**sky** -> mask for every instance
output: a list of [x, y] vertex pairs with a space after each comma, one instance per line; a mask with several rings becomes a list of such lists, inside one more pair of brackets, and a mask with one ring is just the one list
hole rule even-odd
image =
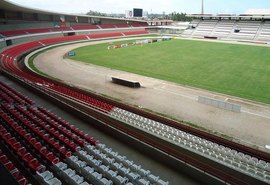
[[[175, 11], [180, 12], [191, 14], [192, 13], [201, 13], [201, 0], [134, 0], [69, 0], [8, 0], [17, 4], [33, 8], [57, 12], [72, 13], [86, 13], [90, 10], [97, 11], [104, 13], [125, 13], [125, 10], [131, 10], [134, 8], [141, 8], [149, 13], [164, 13], [168, 14]], [[240, 14], [245, 13], [249, 9], [270, 9], [270, 0], [204, 0], [204, 13], [208, 13], [215, 14], [221, 13]]]

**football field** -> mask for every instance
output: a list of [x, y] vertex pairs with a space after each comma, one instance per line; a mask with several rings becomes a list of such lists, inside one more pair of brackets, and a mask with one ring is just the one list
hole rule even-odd
[[[115, 69], [129, 72], [160, 79], [177, 83], [182, 85], [186, 85], [235, 96], [243, 98], [270, 104], [270, 48], [266, 47], [210, 42], [206, 42], [191, 40], [183, 40], [173, 39], [175, 40], [152, 43], [140, 46], [132, 46], [124, 48], [108, 50], [107, 47], [116, 43], [111, 43], [92, 45], [75, 49], [76, 56], [70, 57], [71, 59]], [[123, 41], [117, 43], [127, 43], [132, 41]]]

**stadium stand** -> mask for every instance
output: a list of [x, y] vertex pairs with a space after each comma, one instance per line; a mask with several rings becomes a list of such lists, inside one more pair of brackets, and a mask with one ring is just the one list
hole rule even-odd
[[229, 21], [229, 20], [227, 21], [219, 21], [217, 25], [213, 31], [212, 36], [214, 36], [220, 38], [227, 38], [231, 33], [234, 27], [235, 23], [234, 21]]
[[87, 30], [96, 29], [100, 29], [95, 25], [75, 25], [70, 27], [74, 30]]
[[[19, 184], [79, 184], [83, 185], [92, 184], [125, 184], [129, 185], [133, 184], [146, 185], [152, 184], [163, 185], [170, 184], [138, 165], [119, 154], [80, 130], [73, 125], [52, 113], [45, 108], [38, 105], [32, 100], [1, 82], [0, 87], [0, 139], [0, 162]], [[67, 22], [60, 27], [52, 28], [44, 26], [54, 23], [58, 15], [45, 16], [39, 13], [37, 17], [29, 15], [23, 12], [14, 14], [11, 10], [7, 10], [8, 21], [4, 31], [0, 32], [0, 38], [41, 34], [46, 37], [53, 32], [63, 32], [63, 36], [72, 32], [73, 35], [50, 38], [39, 38], [35, 40], [4, 49], [0, 54], [1, 68], [4, 72], [18, 79], [22, 82], [64, 98], [78, 103], [102, 114], [121, 122], [121, 124], [131, 126], [132, 129], [137, 129], [172, 145], [176, 148], [180, 148], [208, 159], [246, 175], [266, 183], [270, 183], [270, 165], [268, 159], [256, 157], [248, 152], [243, 152], [235, 148], [231, 148], [224, 144], [216, 143], [204, 136], [200, 137], [196, 134], [192, 134], [171, 125], [135, 113], [103, 100], [87, 93], [58, 82], [40, 76], [29, 71], [21, 61], [23, 55], [34, 50], [48, 45], [73, 41], [84, 41], [95, 39], [148, 34], [144, 27], [148, 27], [147, 23], [130, 22], [126, 25], [126, 20], [118, 21], [108, 24], [100, 24], [102, 19], [111, 20], [110, 18], [99, 18], [98, 22], [91, 24], [86, 24], [94, 21], [89, 17], [78, 17], [78, 25], [73, 16], [65, 15]], [[214, 37], [226, 39], [247, 40], [262, 40], [269, 39], [270, 22], [225, 20], [193, 20], [190, 25], [190, 29], [186, 30], [182, 35], [188, 37]], [[18, 30], [9, 29], [24, 18], [30, 22], [23, 25], [18, 25]], [[89, 32], [85, 35], [76, 35], [76, 31], [103, 30], [103, 33]], [[234, 175], [224, 173], [225, 177], [224, 182], [229, 182]], [[31, 20], [45, 24], [41, 26], [32, 25]], [[202, 166], [196, 166], [202, 170], [207, 170]], [[116, 29], [114, 33], [106, 30]], [[31, 25], [28, 29], [24, 28]]]
[[[0, 163], [2, 166], [0, 164], [1, 173], [1, 175], [5, 175], [5, 183], [9, 183], [11, 184], [16, 182], [20, 185], [24, 185], [28, 184], [28, 181], [16, 166], [6, 154], [0, 149]], [[7, 179], [7, 177], [10, 173], [11, 174], [13, 178]], [[8, 173], [3, 172], [2, 170], [7, 170]]]
[[[50, 112], [43, 107], [39, 106], [27, 97], [19, 93], [2, 82], [0, 82], [1, 107], [0, 114], [0, 135], [1, 139], [0, 146], [0, 161], [13, 176], [20, 185], [27, 184], [32, 181], [25, 178], [18, 169], [15, 164], [20, 164], [23, 168], [24, 173], [41, 184], [60, 184], [64, 183], [75, 184], [105, 184], [103, 185], [135, 183], [146, 185], [153, 183], [163, 185], [169, 184], [153, 174], [148, 170], [143, 169], [140, 165], [135, 164], [124, 156], [119, 155], [118, 153], [107, 147], [69, 123]], [[15, 162], [11, 161], [14, 157]], [[97, 101], [93, 99], [88, 101]], [[98, 105], [99, 101], [94, 103]]]
[[125, 35], [137, 35], [138, 33], [138, 35], [142, 34], [146, 34], [150, 33], [146, 30], [138, 30], [136, 31], [127, 31], [121, 32]]
[[148, 24], [146, 23], [132, 23], [131, 26], [134, 27], [148, 27]]
[[264, 22], [260, 31], [260, 33], [257, 38], [259, 39], [257, 40], [266, 41], [270, 41], [270, 22], [268, 21], [265, 22], [265, 24]]
[[92, 39], [102, 38], [111, 37], [119, 37], [123, 36], [122, 32], [113, 32], [109, 33], [103, 33], [93, 34], [87, 35]]
[[202, 38], [207, 37], [212, 38], [232, 40], [263, 41], [269, 41], [269, 22], [265, 21], [258, 21], [236, 20], [219, 20], [215, 19], [211, 20], [204, 20], [194, 19], [189, 25], [188, 29], [184, 30], [181, 36], [186, 37], [197, 37]]
[[215, 27], [217, 23], [217, 21], [213, 20], [209, 21], [211, 20], [206, 20], [208, 21], [203, 21], [199, 22], [197, 26], [195, 31], [191, 34], [196, 37], [197, 36], [210, 36]]
[[113, 24], [105, 24], [103, 25], [97, 25], [102, 29], [110, 29], [115, 28], [117, 27]]
[[115, 27], [118, 28], [129, 28], [129, 25], [127, 24], [115, 24]]
[[258, 31], [261, 24], [261, 22], [253, 21], [252, 22], [248, 21], [239, 22], [236, 22], [235, 26], [235, 30], [239, 30], [236, 32], [234, 31], [229, 37], [232, 39], [239, 39], [248, 40], [252, 40], [254, 39], [257, 32]]
[[194, 19], [190, 22], [189, 27], [189, 29], [185, 29], [182, 34], [183, 37], [187, 37], [191, 36], [193, 32], [198, 25], [200, 21], [201, 20], [195, 19]]
[[[16, 93], [1, 82], [1, 91], [0, 98], [2, 98], [0, 117], [4, 121], [1, 127], [3, 140], [13, 153], [24, 162], [25, 167], [30, 171], [43, 177], [43, 173], [54, 174], [53, 170], [48, 171], [48, 164], [57, 166], [53, 169], [60, 172], [62, 176], [66, 176], [66, 181], [72, 183], [75, 181], [84, 182], [83, 179], [87, 179], [84, 175], [88, 173], [95, 174], [95, 177], [89, 176], [89, 181], [101, 180], [106, 181], [102, 177], [103, 170], [108, 168], [103, 166], [99, 168], [102, 164], [110, 165], [113, 170], [123, 170], [123, 172], [118, 171], [121, 176], [113, 176], [112, 182], [124, 182], [151, 181], [146, 174], [142, 181], [140, 172], [132, 172], [122, 169], [123, 164], [119, 166], [119, 161], [116, 159], [111, 162], [111, 159], [103, 155], [102, 149], [92, 146], [99, 145], [97, 141], [52, 114], [44, 108], [34, 105], [34, 102], [23, 96]], [[270, 172], [269, 163], [265, 161], [249, 155], [185, 132], [157, 121], [152, 120], [125, 110], [92, 97], [82, 92], [78, 92], [62, 84], [58, 84], [38, 76], [20, 67], [14, 58], [17, 58], [24, 53], [34, 48], [42, 47], [43, 45], [36, 41], [15, 46], [1, 53], [2, 67], [31, 84], [42, 87], [44, 91], [49, 91], [67, 98], [75, 100], [98, 111], [105, 113], [123, 122], [150, 134], [193, 152], [250, 176], [261, 180], [265, 182], [269, 182]], [[69, 164], [73, 169], [82, 164], [91, 164], [92, 166], [85, 171], [81, 168], [74, 171], [70, 169]], [[40, 152], [41, 153], [37, 156], [25, 149], [30, 146], [32, 147], [31, 151]], [[61, 39], [55, 38], [54, 42], [49, 39], [48, 43], [61, 42]], [[132, 165], [134, 164], [124, 159], [121, 162]], [[54, 181], [58, 181], [54, 175], [50, 175]], [[19, 135], [20, 141], [25, 141], [20, 143], [15, 136]], [[166, 184], [166, 182], [159, 180], [161, 184]], [[98, 157], [94, 160], [90, 155]], [[90, 168], [97, 169], [96, 173]], [[68, 162], [61, 162], [66, 158]], [[71, 38], [79, 39], [77, 36]], [[92, 159], [88, 162], [86, 158]], [[99, 36], [109, 36], [103, 34]], [[14, 136], [13, 132], [17, 132]], [[27, 146], [23, 144], [27, 142]], [[88, 166], [82, 165], [86, 168]], [[43, 149], [42, 151], [37, 151]]]
[[[4, 31], [0, 32], [0, 33], [2, 36], [3, 37], [9, 37], [23, 35], [28, 35], [40, 33], [60, 32], [66, 31], [70, 31], [77, 30], [75, 31], [84, 30], [103, 29], [111, 29], [124, 28], [128, 28], [130, 27], [126, 24], [106, 24], [102, 25], [75, 25], [70, 27], [56, 28], [48, 28], [32, 29], [18, 30]], [[144, 26], [145, 27], [146, 25], [137, 24], [133, 27], [140, 27]]]

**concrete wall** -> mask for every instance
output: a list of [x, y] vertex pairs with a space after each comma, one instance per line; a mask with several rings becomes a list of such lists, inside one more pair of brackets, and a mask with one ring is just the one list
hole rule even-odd
[[0, 24], [0, 30], [2, 31], [19, 30], [25, 29], [42, 28], [53, 28], [53, 22], [45, 22], [47, 21], [41, 22], [25, 21], [8, 21], [7, 24]]
[[213, 99], [206, 97], [199, 96], [198, 99], [199, 102], [205, 104], [213, 106], [219, 108], [235, 112], [241, 112], [241, 106], [239, 105], [234, 104], [218, 100]]

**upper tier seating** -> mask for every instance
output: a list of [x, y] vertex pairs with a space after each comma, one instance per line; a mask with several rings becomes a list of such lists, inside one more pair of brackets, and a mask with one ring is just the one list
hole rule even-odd
[[0, 34], [1, 34], [7, 37], [22, 35], [34, 34], [41, 33], [52, 32], [67, 31], [71, 31], [72, 29], [68, 27], [64, 27], [62, 28], [40, 28], [32, 29], [16, 30], [4, 31], [0, 32]]
[[102, 29], [108, 29], [115, 28], [117, 27], [113, 24], [106, 24], [104, 25], [97, 25]]
[[149, 25], [146, 23], [132, 23], [131, 26], [134, 27], [147, 27]]
[[89, 39], [85, 36], [87, 35], [75, 35], [73, 36], [58, 37], [56, 38], [43, 39], [39, 41], [39, 42], [43, 44], [48, 45], [56, 43], [63, 42], [78, 40], [85, 40]]
[[111, 37], [119, 37], [124, 35], [120, 32], [112, 32], [110, 33], [103, 33], [93, 34], [87, 35], [92, 39], [102, 38]]
[[115, 24], [115, 27], [118, 28], [129, 28], [129, 25], [127, 24]]
[[[111, 24], [97, 25], [93, 25], [87, 24], [85, 25], [73, 25], [70, 27], [51, 28], [38, 28], [30, 29], [16, 30], [4, 31], [0, 31], [0, 38], [7, 37], [17, 36], [24, 35], [34, 34], [41, 33], [56, 32], [71, 31], [85, 30], [102, 29], [110, 29], [125, 28], [129, 28], [129, 25], [125, 24]], [[143, 24], [135, 23], [137, 24], [132, 24], [132, 27], [144, 27], [148, 26], [147, 24]]]
[[137, 30], [135, 31], [129, 31], [121, 32], [125, 35], [137, 35], [144, 34], [148, 34], [150, 33], [146, 30]]
[[70, 27], [74, 30], [87, 30], [96, 29], [100, 29], [96, 26], [98, 25], [74, 25]]

